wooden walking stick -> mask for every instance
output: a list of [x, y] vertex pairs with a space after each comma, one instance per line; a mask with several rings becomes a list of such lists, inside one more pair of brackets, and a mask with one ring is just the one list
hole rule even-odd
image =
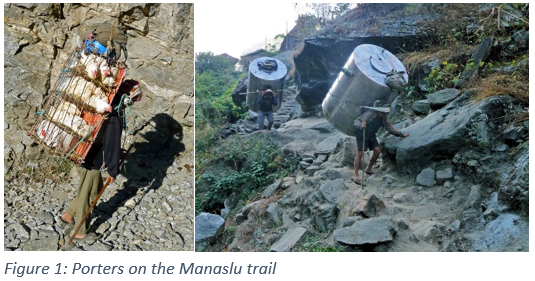
[[363, 154], [361, 162], [362, 164], [362, 180], [361, 185], [363, 189], [365, 186], [365, 182], [364, 184], [365, 178], [365, 169], [364, 160], [365, 156], [364, 155], [366, 142], [365, 141], [365, 128], [363, 128]]
[[106, 182], [97, 196], [90, 207], [86, 213], [83, 218], [78, 225], [73, 234], [68, 242], [69, 245], [73, 240], [75, 236], [81, 227], [81, 226], [90, 214], [92, 210], [98, 201], [98, 200], [104, 191], [111, 181], [111, 177], [108, 177], [107, 181]]
[[[111, 180], [111, 176], [110, 178], [109, 176], [106, 182], [88, 210], [81, 221], [78, 225], [73, 234], [68, 242], [69, 245], [73, 240], [75, 235], [76, 235], [80, 228], [82, 224], [87, 218], [98, 201], [98, 200], [103, 193], [106, 188], [109, 184]], [[119, 164], [119, 167], [121, 167], [134, 145], [131, 145], [121, 158], [121, 160]]]

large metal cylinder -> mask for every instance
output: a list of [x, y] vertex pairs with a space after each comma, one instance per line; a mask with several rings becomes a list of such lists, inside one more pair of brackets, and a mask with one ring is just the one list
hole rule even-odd
[[[250, 110], [257, 112], [259, 107], [258, 100], [260, 93], [265, 90], [267, 85], [271, 86], [271, 88], [276, 94], [278, 105], [273, 108], [274, 111], [278, 110], [282, 102], [285, 77], [287, 73], [287, 68], [281, 61], [267, 57], [262, 57], [252, 61], [249, 67], [247, 91], [246, 101]], [[277, 69], [272, 71], [267, 71], [258, 66], [267, 60], [274, 60], [277, 65]]]
[[398, 94], [393, 91], [386, 85], [385, 80], [388, 74], [393, 70], [403, 73], [403, 78], [407, 83], [408, 79], [407, 71], [403, 65], [392, 53], [381, 47], [369, 44], [363, 44], [356, 47], [324, 99], [322, 105], [323, 112], [327, 120], [338, 130], [348, 135], [353, 136], [355, 135], [353, 124], [354, 120], [361, 114], [361, 106], [371, 106], [377, 100], [383, 100], [387, 103], [391, 103]]

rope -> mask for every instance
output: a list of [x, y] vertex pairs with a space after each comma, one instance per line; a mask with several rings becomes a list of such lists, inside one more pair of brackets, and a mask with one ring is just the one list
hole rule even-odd
[[[134, 124], [136, 115], [132, 113], [133, 104], [133, 102], [130, 97], [126, 94], [123, 94], [119, 103], [114, 109], [118, 112], [119, 117], [125, 119], [125, 126], [124, 131], [128, 134], [133, 134], [133, 132], [128, 130], [128, 124]], [[129, 118], [127, 117], [131, 114], [131, 112], [133, 116], [132, 121], [128, 122]], [[126, 104], [126, 109], [125, 107], [124, 114], [123, 112], [122, 114], [120, 109]]]
[[107, 45], [106, 49], [105, 56], [108, 57], [114, 49], [114, 47], [112, 43], [113, 37], [113, 25], [110, 25], [110, 37], [108, 42], [107, 40]]
[[[65, 85], [65, 88], [63, 89], [64, 84], [66, 84], [68, 84], [73, 75], [74, 70], [78, 63], [80, 55], [80, 51], [75, 50], [71, 55], [68, 60], [65, 68], [60, 70], [60, 76], [57, 83], [57, 87], [54, 90], [56, 96], [60, 96], [62, 94], [61, 91], [58, 91], [58, 88], [63, 90], [65, 91], [68, 87], [68, 85]], [[64, 82], [67, 81], [67, 83]]]
[[[98, 51], [95, 45], [94, 46], [93, 40], [97, 40], [92, 37], [92, 34], [86, 39], [87, 45], [88, 46], [92, 48], [92, 53], [96, 55], [98, 55]], [[87, 48], [84, 49], [87, 50]], [[85, 47], [85, 44], [84, 45]]]
[[[133, 102], [129, 95], [125, 94], [123, 94], [120, 101], [118, 106], [115, 107], [116, 112], [117, 111], [120, 118], [124, 118], [124, 122], [125, 126], [124, 130], [127, 135], [133, 135], [133, 131], [128, 130], [129, 125], [127, 124], [135, 124], [135, 116], [134, 114], [131, 122], [127, 121], [129, 120], [128, 116], [132, 111], [133, 106]], [[123, 113], [122, 114], [120, 109], [123, 107], [123, 103], [127, 105]], [[126, 135], [123, 141], [122, 147], [125, 147], [127, 140]], [[123, 171], [126, 171], [126, 167], [122, 165]]]
[[35, 112], [34, 115], [35, 116], [40, 115], [44, 115], [45, 110], [40, 110], [42, 111]]
[[271, 59], [266, 59], [265, 61], [257, 63], [258, 68], [264, 72], [271, 74], [272, 72], [276, 72], [278, 68], [277, 62], [275, 60]]

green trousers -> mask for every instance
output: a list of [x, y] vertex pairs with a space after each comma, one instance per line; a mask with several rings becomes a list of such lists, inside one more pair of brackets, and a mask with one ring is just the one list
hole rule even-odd
[[[100, 191], [103, 187], [103, 182], [102, 177], [99, 170], [88, 170], [84, 168], [79, 168], [80, 181], [76, 197], [69, 205], [66, 210], [69, 215], [73, 216], [75, 221], [76, 225], [81, 221]], [[90, 217], [88, 217], [81, 226], [78, 232], [80, 234], [87, 234], [89, 227], [90, 221]]]

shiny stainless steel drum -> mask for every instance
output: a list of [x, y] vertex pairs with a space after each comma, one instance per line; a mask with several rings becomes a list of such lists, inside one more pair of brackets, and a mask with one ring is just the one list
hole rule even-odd
[[386, 84], [385, 80], [390, 73], [400, 73], [405, 83], [407, 83], [408, 79], [407, 71], [403, 65], [392, 53], [381, 47], [369, 44], [363, 44], [356, 47], [324, 99], [322, 105], [323, 112], [327, 120], [338, 130], [350, 136], [354, 136], [353, 122], [361, 113], [360, 106], [371, 106], [377, 100], [383, 100], [388, 104], [392, 102], [398, 94]]
[[[285, 77], [287, 73], [287, 67], [281, 61], [268, 57], [262, 57], [252, 61], [249, 67], [247, 92], [249, 93], [246, 97], [247, 104], [250, 110], [258, 113], [258, 100], [260, 93], [265, 90], [267, 85], [271, 86], [271, 89], [276, 93], [278, 104], [274, 109], [274, 111], [278, 110], [282, 102]], [[270, 66], [266, 67], [263, 66]]]

